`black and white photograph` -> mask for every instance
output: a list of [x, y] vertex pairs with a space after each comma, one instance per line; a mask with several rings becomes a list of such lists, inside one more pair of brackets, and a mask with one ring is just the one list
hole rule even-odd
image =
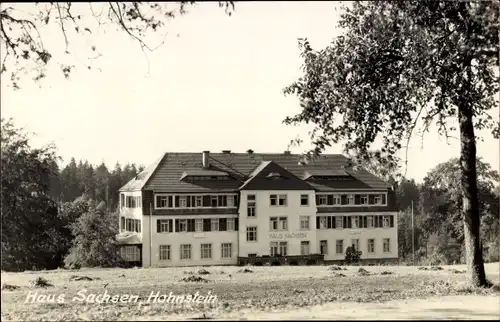
[[0, 3], [1, 225], [1, 321], [342, 320], [499, 320], [500, 310], [500, 0], [399, 0], [389, 1], [233, 1], [97, 2], [4, 2]]

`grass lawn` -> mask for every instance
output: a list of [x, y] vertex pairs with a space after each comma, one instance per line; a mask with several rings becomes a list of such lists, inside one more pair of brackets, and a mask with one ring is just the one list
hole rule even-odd
[[[255, 318], [277, 318], [269, 315], [273, 312], [294, 312], [298, 310], [328, 310], [327, 305], [350, 305], [356, 301], [358, 310], [364, 306], [383, 305], [383, 302], [396, 300], [405, 301], [409, 305], [417, 299], [433, 298], [454, 295], [475, 295], [491, 300], [491, 296], [498, 296], [498, 291], [491, 289], [474, 289], [468, 286], [464, 265], [442, 266], [442, 270], [420, 270], [416, 267], [398, 266], [363, 266], [370, 274], [365, 276], [358, 272], [360, 267], [347, 267], [341, 270], [333, 270], [328, 266], [247, 267], [253, 272], [243, 273], [241, 267], [212, 267], [204, 268], [210, 273], [206, 275], [197, 274], [201, 268], [96, 269], [62, 270], [1, 274], [2, 283], [18, 286], [16, 290], [2, 290], [2, 320], [145, 320], [200, 317], [204, 313], [211, 318], [236, 318], [245, 312], [253, 312]], [[178, 304], [146, 302], [152, 292], [167, 295], [171, 292], [176, 295], [198, 294], [203, 296], [210, 293], [217, 296], [217, 303], [188, 303]], [[97, 303], [73, 301], [74, 297], [81, 297], [76, 293], [86, 289], [86, 295], [94, 294], [125, 295], [135, 295], [139, 300], [129, 303]], [[26, 303], [27, 295], [38, 295], [64, 296], [64, 303]], [[485, 265], [488, 279], [496, 284], [500, 282], [499, 262]], [[43, 277], [54, 286], [43, 288], [35, 287], [30, 283], [38, 277]], [[192, 276], [204, 277], [208, 282], [185, 282], [179, 280]], [[90, 277], [94, 280], [70, 280], [73, 275]], [[385, 276], [384, 271], [392, 273]]]

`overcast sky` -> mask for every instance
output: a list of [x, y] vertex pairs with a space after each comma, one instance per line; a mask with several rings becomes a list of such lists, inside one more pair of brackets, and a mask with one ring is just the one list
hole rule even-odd
[[[244, 152], [249, 149], [259, 152], [280, 152], [286, 150], [289, 141], [298, 136], [307, 141], [308, 127], [293, 128], [282, 124], [283, 119], [299, 111], [298, 99], [284, 96], [281, 90], [299, 77], [301, 62], [296, 38], [307, 37], [315, 48], [325, 47], [340, 31], [336, 27], [338, 16], [334, 2], [248, 2], [236, 4], [236, 12], [230, 17], [214, 3], [200, 4], [186, 15], [171, 22], [165, 44], [146, 58], [138, 44], [124, 34], [111, 30], [96, 32], [89, 38], [71, 38], [74, 52], [94, 45], [102, 55], [90, 71], [76, 58], [78, 68], [67, 81], [54, 65], [50, 66], [46, 80], [39, 86], [26, 82], [18, 92], [6, 87], [7, 81], [2, 81], [1, 109], [2, 117], [12, 117], [16, 125], [36, 133], [34, 145], [54, 142], [65, 164], [73, 157], [86, 160], [95, 164], [103, 161], [111, 168], [117, 161], [122, 163], [132, 162], [148, 165], [165, 152], [176, 151], [196, 152], [201, 150]], [[437, 164], [459, 155], [459, 140], [453, 140], [448, 143], [433, 130], [425, 136], [423, 149], [419, 136], [413, 140], [409, 151], [408, 176], [420, 180]], [[499, 169], [499, 142], [483, 132], [484, 142], [478, 142], [478, 155]], [[65, 43], [56, 24], [44, 31], [44, 42], [52, 48], [61, 48]], [[327, 153], [342, 153], [342, 146], [334, 146]], [[291, 149], [297, 154], [309, 146]], [[498, 119], [498, 108], [491, 113]]]

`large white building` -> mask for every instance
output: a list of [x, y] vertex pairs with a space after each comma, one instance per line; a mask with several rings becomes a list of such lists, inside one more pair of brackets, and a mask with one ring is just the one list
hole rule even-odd
[[245, 153], [233, 153], [226, 151], [219, 153], [167, 153], [120, 189], [120, 232], [117, 236], [121, 254], [127, 261], [146, 267], [206, 265], [265, 264], [303, 264], [344, 261], [347, 246], [353, 245], [362, 253], [361, 258], [363, 262], [395, 261], [398, 256], [396, 195], [389, 185], [363, 169], [354, 170], [345, 166], [347, 159], [342, 155], [323, 155], [312, 161], [304, 161], [301, 156], [288, 153], [278, 154], [257, 154], [250, 150]]

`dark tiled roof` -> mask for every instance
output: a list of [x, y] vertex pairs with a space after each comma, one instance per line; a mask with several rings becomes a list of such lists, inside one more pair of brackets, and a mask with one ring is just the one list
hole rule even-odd
[[342, 154], [328, 154], [322, 155], [306, 164], [298, 164], [302, 159], [301, 155], [296, 154], [246, 153], [210, 153], [210, 170], [228, 172], [234, 180], [210, 180], [195, 182], [179, 181], [184, 172], [202, 170], [202, 152], [195, 153], [167, 153], [153, 165], [144, 170], [147, 174], [137, 180], [133, 179], [120, 190], [151, 190], [159, 192], [203, 192], [218, 191], [222, 192], [237, 191], [240, 186], [249, 179], [250, 174], [265, 161], [272, 161], [299, 178], [303, 178], [305, 171], [318, 171], [322, 170], [335, 171], [345, 171], [354, 179], [350, 180], [315, 180], [308, 183], [315, 189], [325, 191], [332, 191], [342, 189], [388, 189], [389, 185], [365, 170], [360, 169], [355, 171], [350, 168], [343, 169], [347, 159]]
[[264, 161], [257, 167], [258, 171], [253, 171], [251, 177], [239, 188], [242, 190], [312, 190], [312, 187], [306, 182], [300, 179], [273, 161]]

